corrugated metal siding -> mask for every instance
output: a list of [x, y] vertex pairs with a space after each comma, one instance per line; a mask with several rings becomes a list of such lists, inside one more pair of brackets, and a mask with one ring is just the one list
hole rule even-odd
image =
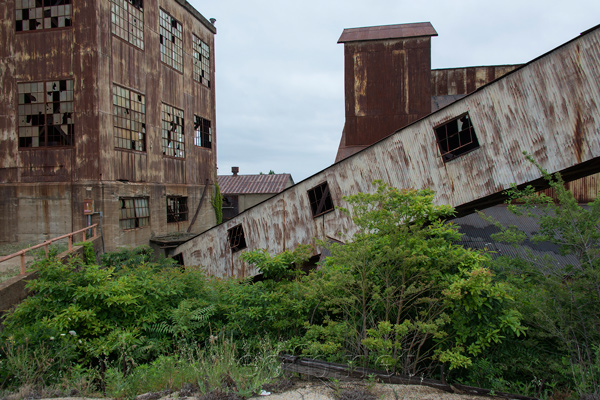
[[292, 179], [290, 174], [263, 174], [261, 175], [222, 175], [218, 176], [218, 180], [221, 192], [224, 194], [273, 194], [280, 192], [293, 183]]
[[[549, 172], [561, 171], [594, 159], [595, 164], [585, 164], [586, 172], [598, 172], [600, 165], [600, 84], [600, 28], [570, 42], [509, 75], [403, 129], [395, 134], [307, 179], [229, 221], [210, 230], [179, 247], [176, 252], [182, 252], [186, 265], [202, 265], [215, 276], [253, 274], [238, 258], [238, 253], [232, 254], [227, 244], [227, 229], [241, 223], [245, 230], [248, 249], [265, 248], [272, 254], [305, 243], [315, 243], [314, 238], [345, 240], [339, 233], [354, 234], [355, 228], [347, 216], [337, 209], [320, 217], [312, 218], [306, 192], [327, 179], [336, 207], [347, 206], [341, 196], [373, 190], [371, 183], [376, 178], [400, 188], [431, 188], [437, 192], [436, 203], [481, 208], [479, 202], [508, 188], [512, 183], [523, 184], [539, 179], [540, 173], [525, 160], [521, 152], [528, 151]], [[481, 147], [446, 163], [441, 160], [433, 128], [466, 112], [470, 114]], [[577, 167], [570, 171], [577, 175]]]

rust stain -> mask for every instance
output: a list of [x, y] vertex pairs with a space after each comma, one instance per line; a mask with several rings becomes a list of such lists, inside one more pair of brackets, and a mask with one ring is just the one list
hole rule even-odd
[[364, 116], [365, 112], [361, 104], [365, 101], [367, 84], [367, 71], [364, 67], [363, 59], [363, 55], [359, 53], [354, 55], [354, 94], [355, 104], [354, 109], [355, 115], [360, 116]]
[[583, 135], [583, 122], [581, 117], [581, 113], [579, 105], [577, 105], [577, 113], [574, 132], [573, 133], [575, 152], [576, 158], [578, 163], [582, 163], [583, 147], [584, 138]]

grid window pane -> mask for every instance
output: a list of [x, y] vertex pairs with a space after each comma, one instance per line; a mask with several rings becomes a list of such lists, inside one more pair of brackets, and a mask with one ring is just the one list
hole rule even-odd
[[115, 147], [140, 151], [145, 151], [146, 124], [145, 115], [145, 96], [141, 94], [113, 84], [113, 111], [114, 143]]
[[196, 35], [192, 35], [193, 43], [193, 79], [199, 82], [208, 87], [210, 87], [210, 47], [199, 38]]
[[144, 19], [143, 0], [111, 0], [111, 23], [112, 33], [135, 46], [144, 50]]
[[52, 80], [54, 81], [22, 83], [18, 84], [18, 122], [19, 148], [33, 147], [72, 146], [74, 131], [73, 80]]
[[15, 1], [15, 28], [16, 32], [33, 31], [46, 29], [63, 28], [72, 26], [72, 0], [55, 0], [51, 1], [45, 0], [37, 0], [25, 1]]
[[160, 47], [161, 61], [179, 71], [182, 71], [183, 55], [182, 45], [183, 29], [182, 24], [160, 8]]
[[184, 118], [183, 111], [166, 104], [162, 104], [161, 117], [162, 145], [163, 155], [181, 158], [185, 158]]
[[149, 201], [147, 197], [141, 197], [139, 198], [120, 198], [120, 210], [119, 225], [120, 229], [131, 229], [140, 228], [145, 226], [149, 226], [150, 223], [149, 218]]

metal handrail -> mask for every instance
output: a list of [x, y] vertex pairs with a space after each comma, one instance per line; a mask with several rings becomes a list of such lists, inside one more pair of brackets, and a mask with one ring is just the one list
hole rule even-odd
[[1, 258], [0, 259], [0, 263], [19, 256], [21, 257], [20, 275], [25, 275], [25, 254], [29, 251], [44, 247], [47, 258], [49, 254], [49, 246], [54, 242], [68, 237], [68, 248], [69, 252], [72, 251], [73, 237], [75, 235], [83, 232], [83, 238], [82, 242], [86, 242], [86, 231], [92, 229], [93, 236], [89, 239], [92, 240], [97, 237], [97, 231], [98, 223], [93, 225], [89, 226], [62, 236], [47, 240], [42, 243], [28, 248]]

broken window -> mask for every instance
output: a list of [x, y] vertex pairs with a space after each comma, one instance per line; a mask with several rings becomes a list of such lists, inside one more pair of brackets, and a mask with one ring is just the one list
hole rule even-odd
[[72, 0], [55, 0], [51, 1], [33, 0], [15, 0], [15, 28], [17, 32], [31, 31], [58, 28], [70, 27], [72, 24]]
[[73, 79], [40, 82], [18, 83], [18, 125], [19, 147], [23, 148], [34, 147], [66, 146], [73, 146], [74, 120], [74, 100]]
[[120, 203], [120, 208], [119, 227], [122, 229], [130, 229], [141, 228], [150, 224], [149, 213], [149, 201], [147, 197], [126, 197], [119, 199]]
[[162, 108], [161, 126], [162, 134], [162, 143], [163, 155], [181, 158], [185, 157], [184, 119], [183, 116], [183, 111], [163, 103]]
[[453, 159], [463, 154], [479, 147], [478, 141], [468, 113], [466, 113], [455, 119], [435, 128], [435, 131], [442, 158], [445, 162]]
[[145, 151], [146, 122], [145, 117], [145, 96], [125, 88], [113, 84], [113, 111], [114, 143], [116, 148], [120, 148], [141, 151]]
[[167, 222], [172, 223], [184, 221], [188, 221], [188, 214], [187, 197], [175, 196], [167, 197]]
[[247, 247], [244, 234], [243, 228], [241, 224], [233, 227], [228, 230], [228, 239], [229, 245], [233, 253], [243, 249]]
[[194, 67], [193, 74], [193, 79], [199, 82], [208, 87], [210, 87], [210, 49], [208, 45], [195, 35], [192, 35], [193, 43], [193, 63]]
[[160, 45], [161, 61], [179, 71], [182, 71], [183, 54], [182, 47], [182, 24], [160, 8]]
[[194, 145], [211, 149], [212, 145], [211, 121], [198, 116], [194, 114]]
[[124, 40], [141, 49], [144, 49], [144, 21], [143, 0], [111, 0], [111, 19], [112, 33]]
[[313, 217], [316, 217], [333, 210], [334, 208], [333, 202], [327, 182], [321, 184], [307, 191], [308, 195]]

